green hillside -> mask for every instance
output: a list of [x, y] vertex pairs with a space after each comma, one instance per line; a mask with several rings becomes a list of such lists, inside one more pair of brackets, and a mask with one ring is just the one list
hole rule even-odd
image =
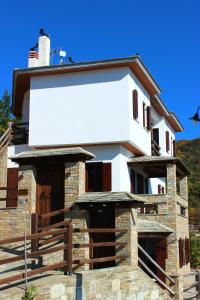
[[183, 159], [184, 163], [185, 162], [192, 172], [192, 173], [189, 178], [189, 203], [190, 207], [199, 207], [200, 209], [200, 138], [196, 138], [198, 139], [188, 140], [181, 140], [177, 142], [177, 156], [178, 156]]

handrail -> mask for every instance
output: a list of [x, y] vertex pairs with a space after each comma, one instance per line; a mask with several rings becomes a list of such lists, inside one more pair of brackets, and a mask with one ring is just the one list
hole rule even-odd
[[51, 213], [40, 214], [39, 217], [42, 221], [43, 220], [47, 218], [51, 218], [50, 217], [65, 213], [71, 210], [71, 206], [70, 208], [66, 208], [55, 211], [49, 212]]
[[128, 229], [122, 228], [108, 228], [110, 229], [106, 228], [74, 228], [74, 232], [87, 233], [115, 233], [119, 232], [120, 233], [125, 233], [129, 230]]
[[157, 264], [151, 257], [141, 246], [141, 245], [138, 244], [138, 247], [141, 252], [142, 250], [142, 252], [152, 263], [153, 264], [160, 270], [158, 271], [161, 271], [162, 275], [163, 273], [165, 277], [173, 284], [175, 284], [175, 280], [166, 273], [160, 266], [160, 265]]
[[0, 154], [4, 151], [11, 139], [11, 127], [8, 127], [8, 128], [5, 132], [0, 138]]
[[167, 290], [168, 290], [169, 293], [174, 296], [175, 294], [175, 292], [163, 282], [160, 278], [156, 276], [154, 272], [152, 272], [150, 268], [139, 258], [138, 259], [139, 263], [148, 271], [146, 272], [149, 272], [154, 278], [155, 279]]

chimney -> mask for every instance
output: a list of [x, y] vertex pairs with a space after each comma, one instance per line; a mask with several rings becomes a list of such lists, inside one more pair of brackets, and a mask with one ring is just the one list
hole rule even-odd
[[38, 58], [38, 52], [35, 50], [31, 50], [29, 51], [28, 64], [28, 68], [37, 67], [39, 63]]
[[39, 59], [39, 66], [48, 66], [50, 63], [50, 40], [48, 34], [45, 33], [43, 29], [40, 29], [39, 46], [38, 45]]

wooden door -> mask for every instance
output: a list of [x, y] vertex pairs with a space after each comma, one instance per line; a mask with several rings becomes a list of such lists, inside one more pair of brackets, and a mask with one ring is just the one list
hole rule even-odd
[[[115, 228], [115, 209], [113, 208], [98, 208], [100, 209], [92, 210], [90, 212], [90, 228]], [[115, 247], [94, 247], [93, 250], [90, 250], [90, 257], [93, 258], [99, 258], [104, 257], [115, 256]], [[114, 242], [115, 240], [115, 233], [96, 233], [90, 235], [90, 242], [96, 243], [101, 242]], [[92, 267], [93, 269], [100, 268], [111, 267], [115, 265], [115, 261], [109, 261], [111, 262], [94, 263]]]
[[[64, 166], [51, 166], [53, 167], [47, 166], [43, 166], [45, 167], [40, 167], [38, 171], [37, 186], [37, 194], [36, 209], [39, 214], [43, 214], [64, 208]], [[61, 221], [61, 217], [59, 216], [55, 216], [57, 217], [52, 217], [50, 221], [50, 219], [45, 220], [43, 224], [41, 225], [47, 225], [55, 223]]]
[[[166, 261], [167, 255], [167, 246], [166, 239], [162, 240], [157, 241], [156, 246], [156, 260], [157, 264], [159, 264], [162, 269], [165, 270], [166, 268], [165, 259]], [[157, 268], [157, 276], [164, 282], [166, 282], [166, 278], [162, 272], [160, 272]]]
[[6, 203], [6, 207], [17, 207], [18, 189], [18, 168], [8, 168], [7, 171], [7, 192]]

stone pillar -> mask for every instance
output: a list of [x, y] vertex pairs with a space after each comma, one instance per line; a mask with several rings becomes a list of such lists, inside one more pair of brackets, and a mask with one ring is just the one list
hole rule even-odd
[[189, 177], [185, 176], [181, 178], [179, 182], [180, 188], [180, 196], [187, 200], [188, 200], [188, 178]]
[[123, 228], [128, 229], [128, 232], [123, 234], [124, 233], [116, 233], [116, 242], [127, 242], [127, 246], [122, 248], [123, 247], [119, 247], [119, 249], [116, 253], [116, 255], [128, 255], [128, 257], [126, 260], [119, 262], [119, 265], [130, 265], [134, 268], [138, 268], [138, 236], [136, 228], [137, 218], [137, 216], [136, 209], [126, 208], [116, 208], [115, 211], [115, 227], [118, 228]]
[[184, 284], [183, 275], [179, 275], [178, 277], [177, 275], [175, 286], [176, 284], [175, 288], [176, 286], [175, 291], [175, 295], [174, 299], [177, 300], [183, 300], [184, 298], [183, 290]]
[[34, 166], [30, 165], [28, 166], [20, 166], [19, 169], [18, 186], [18, 190], [27, 189], [28, 191], [27, 195], [20, 196], [19, 194], [18, 198], [18, 206], [19, 208], [23, 208], [31, 213], [31, 214], [36, 212], [36, 169]]
[[[0, 187], [6, 187], [7, 185], [7, 147], [0, 155]], [[6, 191], [0, 191], [0, 198], [6, 198]], [[0, 209], [1, 207], [5, 208], [6, 206], [6, 201], [0, 201]]]
[[176, 181], [176, 164], [174, 163], [172, 164], [168, 164], [167, 167], [167, 194], [170, 196], [175, 196], [177, 192]]
[[[79, 210], [78, 206], [73, 204], [79, 195], [85, 193], [85, 163], [79, 161], [77, 162], [69, 162], [65, 163], [65, 207], [72, 207], [72, 210], [68, 213], [66, 213], [66, 218], [71, 218], [72, 222], [73, 228], [88, 228], [88, 218], [89, 218], [87, 210]], [[73, 248], [73, 260], [75, 259], [79, 260], [80, 259], [89, 259], [89, 248]], [[84, 243], [89, 243], [89, 233], [73, 233], [73, 244]], [[87, 264], [77, 268], [79, 270], [86, 270], [90, 268]]]
[[85, 193], [85, 163], [78, 161], [80, 162], [69, 162], [65, 163], [65, 207], [69, 207], [73, 205], [77, 197], [82, 194]]

